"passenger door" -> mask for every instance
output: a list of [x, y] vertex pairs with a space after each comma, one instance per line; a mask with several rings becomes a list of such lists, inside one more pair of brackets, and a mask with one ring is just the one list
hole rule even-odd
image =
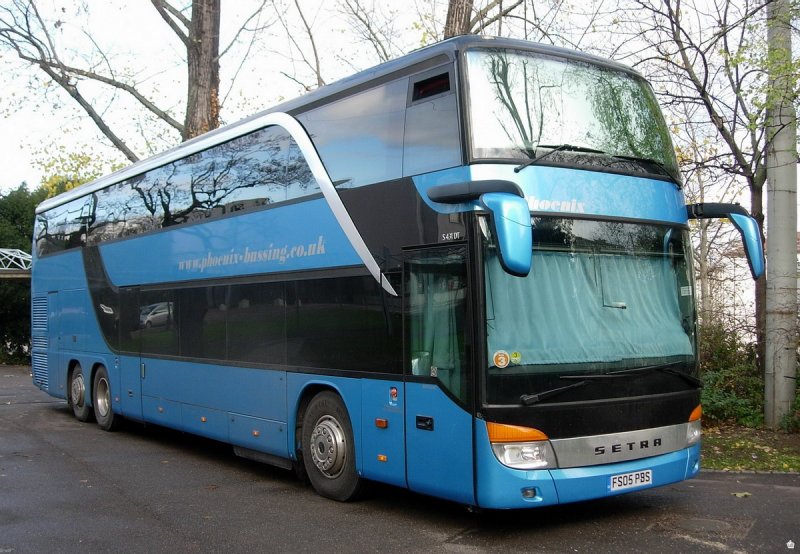
[[469, 362], [467, 357], [468, 309], [466, 247], [461, 245], [416, 250], [406, 261], [406, 341], [409, 363], [406, 386], [406, 434], [407, 476], [409, 489], [474, 505], [473, 466], [473, 417], [467, 408], [470, 404]]

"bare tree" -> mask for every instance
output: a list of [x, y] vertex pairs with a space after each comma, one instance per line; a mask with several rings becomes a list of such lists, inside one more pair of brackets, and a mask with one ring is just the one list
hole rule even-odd
[[[58, 31], [65, 24], [62, 19], [43, 16], [36, 0], [11, 0], [0, 8], [0, 46], [16, 54], [19, 59], [40, 71], [69, 95], [89, 117], [106, 138], [130, 161], [136, 161], [140, 158], [123, 136], [124, 132], [114, 125], [101, 106], [84, 90], [92, 88], [84, 83], [99, 84], [111, 91], [123, 93], [134, 100], [136, 104], [185, 140], [219, 126], [220, 117], [219, 72], [220, 57], [230, 48], [219, 50], [220, 0], [194, 0], [187, 9], [179, 9], [164, 0], [151, 0], [156, 11], [175, 33], [186, 48], [188, 82], [184, 122], [179, 121], [170, 108], [159, 107], [160, 100], [149, 98], [134, 81], [124, 76], [124, 71], [115, 67], [95, 42], [95, 61], [80, 65], [80, 56], [68, 56], [65, 49], [59, 46]], [[246, 32], [254, 36], [256, 29], [250, 26], [265, 4], [264, 0], [252, 15], [246, 19], [233, 40], [238, 40], [241, 34]]]
[[444, 39], [463, 34], [469, 34], [470, 30], [469, 25], [471, 13], [473, 9], [473, 0], [449, 0], [447, 14], [444, 29]]
[[[700, 322], [705, 325], [715, 321], [725, 321], [736, 322], [733, 328], [743, 330], [734, 312], [736, 305], [735, 283], [732, 283], [733, 267], [744, 254], [738, 235], [731, 224], [712, 219], [695, 220], [692, 227], [694, 249], [693, 254], [699, 291], [698, 295]], [[687, 203], [720, 202], [732, 202], [740, 195], [743, 185], [733, 176], [714, 166], [713, 161], [718, 155], [717, 138], [705, 127], [696, 123], [698, 106], [684, 105], [679, 107], [682, 123], [673, 127], [679, 142], [676, 149], [677, 157], [684, 180], [684, 191]], [[752, 326], [744, 331], [752, 333]]]
[[304, 66], [312, 72], [315, 80], [313, 85], [304, 82], [302, 78], [283, 71], [281, 72], [285, 77], [302, 86], [307, 92], [314, 88], [323, 86], [327, 83], [323, 77], [322, 64], [315, 34], [313, 30], [313, 18], [311, 22], [303, 10], [299, 0], [291, 0], [302, 27], [301, 35], [305, 36], [309, 53], [306, 49], [306, 45], [302, 43], [289, 20], [290, 9], [286, 5], [273, 1], [272, 5], [279, 23], [283, 28], [289, 43], [289, 53], [293, 60], [295, 53], [299, 58], [299, 63]]
[[[717, 167], [744, 180], [749, 191], [751, 212], [764, 233], [763, 191], [766, 178], [765, 158], [768, 144], [764, 123], [766, 112], [764, 81], [766, 60], [757, 53], [766, 23], [765, 2], [761, 0], [747, 0], [707, 4], [696, 6], [693, 1], [653, 0], [637, 0], [622, 15], [628, 17], [627, 26], [640, 45], [630, 56], [655, 84], [663, 102], [670, 108], [682, 105], [698, 106], [704, 116], [697, 122], [713, 129], [723, 147], [712, 159], [706, 160], [707, 167]], [[765, 316], [765, 278], [761, 277], [756, 283], [756, 322], [759, 361], [763, 369]]]
[[[523, 0], [508, 1], [505, 6], [503, 0], [492, 0], [482, 7], [476, 7], [473, 0], [449, 0], [447, 14], [444, 29], [444, 38], [465, 34], [480, 34], [494, 24], [502, 22], [503, 18], [508, 16], [523, 4]], [[502, 31], [496, 34], [501, 35]]]
[[199, 135], [219, 126], [219, 42], [220, 20], [220, 0], [193, 0], [191, 7], [191, 17], [187, 18], [183, 13], [164, 0], [151, 0], [153, 5], [163, 19], [183, 43], [187, 53], [188, 83], [186, 114], [182, 134], [183, 141]]
[[392, 23], [392, 13], [384, 14], [379, 12], [373, 3], [369, 6], [359, 0], [339, 0], [340, 9], [353, 30], [361, 39], [372, 47], [377, 55], [380, 62], [388, 61], [401, 53], [395, 46], [397, 34]]

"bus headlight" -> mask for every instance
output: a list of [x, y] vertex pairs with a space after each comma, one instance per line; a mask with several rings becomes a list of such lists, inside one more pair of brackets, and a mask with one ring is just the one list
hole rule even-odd
[[499, 424], [490, 422], [486, 425], [493, 452], [499, 461], [506, 466], [518, 469], [541, 469], [551, 467], [556, 467], [556, 458], [551, 444], [546, 434], [536, 429], [524, 427]]
[[690, 415], [688, 424], [686, 437], [687, 441], [687, 446], [691, 446], [699, 442], [702, 434], [701, 427], [702, 405], [697, 405]]
[[538, 442], [514, 443], [506, 443], [492, 444], [492, 448], [499, 461], [505, 465], [517, 469], [541, 469], [551, 467], [555, 467], [555, 457], [549, 441], [536, 441]]
[[688, 423], [687, 430], [687, 446], [691, 446], [699, 442], [702, 434], [701, 429], [701, 420], [696, 420]]

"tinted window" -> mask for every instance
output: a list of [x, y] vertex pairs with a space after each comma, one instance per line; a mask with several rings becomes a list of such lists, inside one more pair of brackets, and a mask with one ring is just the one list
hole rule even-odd
[[134, 212], [135, 203], [130, 201], [130, 189], [124, 184], [117, 184], [94, 193], [96, 209], [94, 224], [90, 227], [89, 244], [95, 244], [132, 234], [133, 227], [136, 223], [136, 216]]
[[[176, 290], [143, 291], [133, 288], [119, 290], [119, 319], [113, 312], [113, 332], [119, 335], [119, 349], [124, 352], [140, 352], [145, 355], [167, 355], [204, 360], [224, 360], [240, 362], [390, 373], [402, 373], [402, 300], [384, 293], [372, 276], [182, 288]], [[400, 272], [387, 275], [397, 291], [402, 287]]]
[[41, 214], [37, 215], [35, 226], [35, 242], [38, 255], [46, 254], [63, 250], [64, 246], [63, 233], [63, 213], [67, 206], [60, 206]]
[[466, 353], [466, 326], [467, 284], [465, 251], [463, 247], [450, 248], [437, 248], [422, 252], [407, 262], [408, 339], [410, 348], [411, 374], [436, 378], [460, 400], [467, 402], [469, 390], [468, 381], [469, 377]]
[[141, 328], [141, 306], [139, 302], [139, 293], [137, 289], [121, 289], [119, 298], [120, 308], [120, 336], [119, 340], [120, 350], [124, 352], [139, 352], [140, 348]]
[[253, 209], [318, 193], [319, 188], [298, 146], [281, 127], [271, 126], [173, 162], [45, 212], [37, 217], [35, 239], [39, 255], [87, 244], [94, 244], [181, 224]]
[[334, 184], [339, 188], [351, 188], [402, 177], [403, 136], [408, 85], [408, 79], [400, 79], [312, 110], [298, 117], [308, 131]]
[[35, 238], [38, 255], [55, 252], [69, 248], [78, 247], [86, 245], [89, 225], [94, 221], [92, 198], [82, 197], [37, 216]]
[[416, 102], [408, 108], [406, 115], [404, 145], [403, 174], [408, 176], [460, 165], [462, 158], [457, 102], [455, 92], [441, 96], [428, 100]]
[[285, 364], [285, 303], [283, 283], [260, 283], [231, 286], [227, 308], [228, 328], [228, 358], [232, 360], [259, 363]]
[[142, 353], [155, 354], [179, 355], [178, 335], [178, 328], [176, 324], [175, 313], [176, 308], [174, 295], [172, 291], [148, 291], [140, 293], [139, 310], [139, 329], [141, 348]]
[[336, 279], [299, 281], [291, 285], [290, 303], [287, 308], [287, 347], [288, 363], [292, 365], [351, 370], [401, 372], [401, 307], [397, 298], [384, 294], [375, 280], [370, 276]]
[[297, 143], [292, 139], [290, 139], [287, 151], [286, 164], [286, 172], [284, 180], [285, 196], [284, 200], [290, 200], [321, 192], [319, 186], [310, 169]]
[[179, 327], [180, 355], [184, 357], [225, 360], [226, 356], [226, 324], [227, 308], [226, 299], [227, 287], [222, 286], [182, 289], [177, 291], [177, 305], [175, 315]]

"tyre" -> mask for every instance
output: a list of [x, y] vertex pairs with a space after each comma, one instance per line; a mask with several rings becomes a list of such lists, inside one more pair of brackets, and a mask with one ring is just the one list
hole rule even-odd
[[310, 481], [314, 489], [322, 496], [339, 501], [347, 501], [356, 499], [363, 483], [356, 471], [355, 460], [355, 452], [351, 422], [346, 407], [338, 395], [327, 390], [316, 395], [311, 401], [303, 417], [302, 434], [302, 444], [303, 462]]
[[122, 417], [113, 412], [113, 407], [110, 382], [106, 368], [101, 365], [95, 373], [92, 390], [93, 405], [96, 422], [101, 429], [108, 431], [112, 431], [118, 428]]
[[69, 385], [69, 404], [71, 407], [74, 415], [79, 421], [86, 422], [92, 417], [92, 408], [87, 405], [86, 398], [86, 384], [84, 375], [80, 364], [76, 363], [70, 374]]

